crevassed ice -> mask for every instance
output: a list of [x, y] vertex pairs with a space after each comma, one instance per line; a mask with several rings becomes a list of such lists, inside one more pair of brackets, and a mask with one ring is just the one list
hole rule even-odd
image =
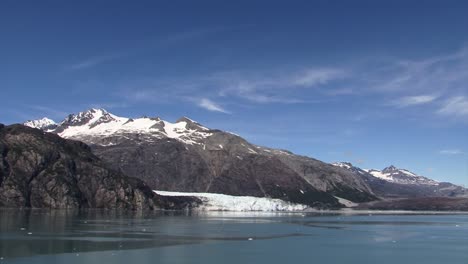
[[222, 194], [208, 193], [173, 192], [154, 190], [155, 193], [162, 196], [191, 196], [196, 197], [202, 200], [203, 204], [197, 208], [198, 210], [213, 211], [238, 211], [242, 212], [249, 211], [304, 211], [310, 207], [306, 205], [292, 203], [278, 199], [261, 197], [241, 196], [234, 196]]

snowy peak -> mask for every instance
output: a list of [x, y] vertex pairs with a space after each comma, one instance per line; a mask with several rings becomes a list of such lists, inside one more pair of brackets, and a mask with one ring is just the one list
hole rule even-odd
[[46, 117], [44, 117], [44, 118], [36, 120], [29, 120], [23, 123], [23, 125], [30, 127], [39, 129], [47, 131], [50, 130], [54, 129], [57, 125], [54, 121]]
[[204, 131], [211, 130], [203, 126], [197, 122], [187, 117], [181, 117], [175, 122], [178, 123], [185, 123], [187, 129]]
[[402, 184], [413, 184], [434, 185], [438, 185], [439, 183], [433, 180], [416, 174], [408, 170], [398, 168], [393, 165], [385, 168], [381, 171], [373, 169], [367, 170], [372, 176], [383, 179], [387, 181]]
[[[129, 118], [116, 116], [103, 109], [92, 108], [86, 111], [68, 115], [61, 123], [47, 130], [49, 132], [55, 133], [65, 138], [69, 138], [83, 141], [89, 144], [102, 145], [108, 145], [115, 140], [109, 139], [117, 137], [129, 139], [131, 138], [141, 142], [151, 142], [157, 139], [168, 138], [172, 138], [187, 144], [200, 144], [201, 140], [212, 135], [209, 129], [194, 121], [186, 117], [181, 118], [174, 123], [169, 122], [162, 120], [158, 117], [153, 118], [151, 117]], [[33, 123], [31, 120], [30, 126], [34, 126], [44, 130], [44, 126], [40, 126], [39, 122]]]
[[399, 169], [393, 165], [391, 165], [387, 167], [382, 170], [383, 173], [390, 173], [395, 172], [401, 170]]
[[362, 169], [354, 166], [348, 162], [336, 162], [331, 164], [332, 165], [346, 169], [355, 173], [358, 173], [362, 175], [366, 174], [389, 182], [401, 184], [405, 184], [434, 185], [439, 185], [439, 182], [433, 180], [416, 174], [405, 169], [398, 168], [393, 165], [387, 167], [382, 170], [370, 169]]
[[97, 109], [93, 108], [84, 112], [80, 112], [77, 114], [71, 114], [66, 118], [62, 121], [60, 125], [65, 126], [79, 126], [87, 124], [88, 125], [97, 125], [101, 123], [111, 122], [116, 120], [115, 116], [109, 113], [104, 109]]

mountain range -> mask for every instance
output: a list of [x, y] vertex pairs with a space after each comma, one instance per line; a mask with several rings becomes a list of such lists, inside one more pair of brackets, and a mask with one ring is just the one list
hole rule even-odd
[[152, 189], [166, 191], [216, 193], [232, 195], [276, 198], [295, 203], [299, 203], [321, 208], [333, 208], [342, 207], [342, 200], [354, 203], [368, 203], [386, 199], [424, 197], [453, 197], [464, 196], [466, 191], [463, 187], [447, 183], [441, 183], [413, 173], [409, 171], [391, 166], [381, 170], [366, 170], [356, 167], [349, 163], [339, 163], [329, 164], [309, 157], [296, 155], [288, 151], [260, 146], [250, 143], [238, 135], [229, 132], [208, 128], [186, 117], [182, 117], [173, 123], [154, 117], [127, 118], [114, 115], [103, 109], [92, 109], [76, 114], [71, 114], [58, 124], [47, 118], [25, 122], [24, 125], [57, 135], [65, 139], [80, 141], [88, 145], [93, 154], [112, 170], [141, 180]]

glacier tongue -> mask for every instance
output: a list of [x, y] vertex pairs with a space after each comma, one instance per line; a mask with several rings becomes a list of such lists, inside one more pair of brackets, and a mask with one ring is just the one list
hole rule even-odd
[[200, 199], [204, 203], [197, 209], [204, 211], [235, 211], [239, 212], [256, 211], [303, 211], [310, 208], [310, 207], [306, 205], [287, 202], [282, 200], [262, 197], [242, 196], [235, 196], [212, 193], [201, 193], [179, 192], [171, 192], [154, 190], [155, 193], [162, 196], [192, 196]]

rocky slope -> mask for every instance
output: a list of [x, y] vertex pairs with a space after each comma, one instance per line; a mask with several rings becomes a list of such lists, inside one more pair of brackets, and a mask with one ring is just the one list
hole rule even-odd
[[365, 170], [355, 166], [347, 162], [340, 162], [338, 163], [333, 163], [333, 165], [344, 169], [361, 177], [370, 187], [377, 196], [384, 198], [406, 198], [429, 197], [463, 197], [468, 195], [468, 191], [463, 187], [445, 182], [438, 182], [423, 176], [418, 175], [405, 169], [399, 169], [394, 166], [390, 166], [382, 170], [383, 171], [373, 169], [369, 170]]
[[20, 125], [5, 126], [0, 124], [0, 207], [64, 208], [107, 208], [132, 209], [179, 208], [196, 204], [197, 200], [180, 198], [172, 200], [155, 195], [147, 185], [137, 179], [127, 177], [116, 171], [108, 169], [100, 159], [91, 153], [90, 148], [82, 142], [63, 139], [56, 135]]
[[333, 166], [308, 157], [298, 156], [286, 151], [257, 146], [232, 133], [207, 128], [188, 118], [182, 118], [173, 123], [156, 118], [145, 117], [133, 119], [115, 116], [102, 109], [92, 109], [85, 112], [70, 115], [50, 131], [63, 137], [82, 141], [90, 145], [94, 153], [115, 168], [122, 170], [125, 174], [142, 179], [152, 188], [167, 191], [204, 192], [277, 198], [288, 201], [316, 206], [339, 206], [336, 196], [356, 202], [370, 201], [377, 199], [368, 184], [360, 177], [344, 169]]

